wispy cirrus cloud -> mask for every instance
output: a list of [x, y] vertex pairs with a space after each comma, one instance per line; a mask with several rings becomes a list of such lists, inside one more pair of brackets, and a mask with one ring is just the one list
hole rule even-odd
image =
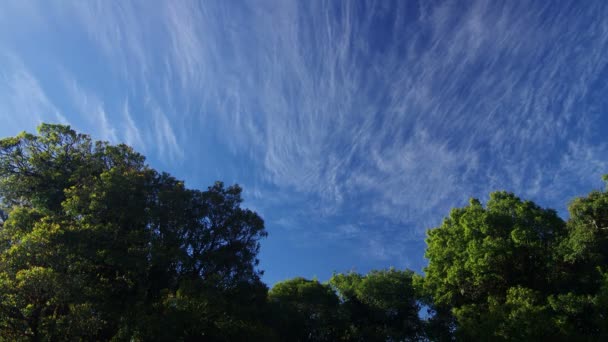
[[[583, 132], [598, 132], [599, 119], [592, 92], [607, 64], [608, 30], [603, 16], [608, 9], [602, 2], [576, 9], [576, 15], [566, 6], [559, 8], [545, 4], [503, 4], [496, 6], [482, 0], [465, 5], [452, 1], [414, 6], [403, 3], [379, 4], [370, 2], [339, 4], [320, 2], [302, 4], [287, 2], [265, 6], [250, 4], [234, 9], [215, 3], [178, 12], [183, 24], [172, 20], [176, 45], [186, 52], [176, 64], [184, 79], [196, 76], [195, 89], [201, 88], [208, 105], [215, 105], [222, 114], [215, 117], [239, 137], [240, 149], [251, 149], [265, 171], [263, 176], [268, 182], [318, 196], [326, 215], [335, 215], [347, 209], [415, 227], [417, 237], [450, 207], [497, 188], [504, 188], [554, 204], [558, 198], [544, 198], [550, 189], [563, 187], [551, 181], [563, 158], [575, 152], [567, 146], [573, 142], [583, 150], [598, 143]], [[582, 162], [596, 164], [607, 152], [601, 148], [594, 155], [597, 160]], [[597, 177], [595, 170], [577, 188]], [[571, 195], [566, 191], [555, 190], [561, 199]]]
[[[415, 5], [398, 3], [380, 4], [370, 2], [339, 4], [323, 1], [305, 4], [293, 2], [244, 3], [241, 7], [220, 3], [167, 3], [154, 17], [159, 19], [158, 37], [168, 49], [143, 65], [154, 65], [161, 58], [163, 84], [178, 83], [180, 88], [163, 87], [166, 98], [182, 103], [187, 112], [179, 114], [225, 132], [223, 142], [237, 152], [249, 154], [263, 169], [262, 180], [294, 191], [319, 196], [325, 216], [355, 210], [400, 224], [415, 225], [418, 236], [438, 215], [472, 195], [479, 195], [496, 188], [507, 188], [542, 200], [542, 193], [552, 186], [551, 173], [560, 168], [560, 161], [573, 152], [569, 143], [586, 148], [596, 143], [581, 133], [596, 130], [598, 113], [584, 104], [598, 75], [606, 67], [607, 28], [602, 16], [607, 7], [599, 2], [581, 9], [574, 17], [568, 7], [556, 8], [543, 4], [504, 4], [497, 6], [482, 0], [463, 5], [453, 1]], [[133, 41], [138, 50], [149, 51], [151, 46], [139, 36], [146, 24], [136, 18], [116, 22], [125, 42]], [[155, 134], [173, 140], [160, 126], [178, 115], [173, 107], [155, 116]], [[182, 97], [197, 94], [193, 100]], [[601, 159], [603, 150], [594, 155]]]
[[85, 89], [77, 83], [77, 81], [67, 75], [64, 75], [65, 87], [74, 107], [78, 113], [79, 116], [87, 119], [89, 126], [94, 127], [97, 134], [101, 139], [115, 143], [119, 141], [116, 128], [109, 118], [104, 104], [96, 95]]
[[[605, 65], [606, 29], [600, 14], [606, 11], [602, 4], [582, 10], [579, 16], [572, 16], [566, 8], [559, 10], [543, 5], [521, 7], [517, 5], [489, 6], [488, 2], [475, 2], [464, 8], [454, 2], [418, 8], [403, 8], [399, 3], [389, 8], [374, 3], [334, 6], [329, 1], [305, 5], [286, 3], [268, 7], [252, 6], [230, 11], [216, 3], [201, 9], [195, 7], [181, 13], [184, 25], [176, 24], [176, 43], [187, 52], [177, 64], [182, 73], [201, 77], [195, 84], [213, 83], [219, 85], [212, 90], [226, 126], [236, 129], [247, 147], [254, 147], [270, 182], [289, 186], [298, 191], [313, 192], [337, 206], [349, 195], [348, 184], [374, 184], [386, 211], [378, 214], [399, 213], [402, 206], [412, 206], [413, 200], [398, 194], [386, 195], [385, 188], [414, 188], [423, 182], [428, 185], [416, 193], [429, 194], [420, 204], [433, 210], [444, 199], [453, 204], [455, 194], [473, 194], [497, 187], [506, 187], [517, 190], [541, 189], [531, 183], [543, 164], [551, 162], [543, 151], [563, 144], [594, 123], [593, 113], [579, 113], [578, 103], [588, 95], [588, 88]], [[585, 58], [575, 58], [582, 52], [569, 49], [583, 41]], [[478, 166], [479, 160], [492, 155], [491, 165]], [[238, 82], [231, 82], [231, 69], [238, 70]], [[218, 32], [224, 33], [222, 44], [217, 44]], [[573, 29], [590, 23], [590, 30]], [[249, 19], [235, 24], [241, 16]], [[233, 110], [248, 107], [248, 112]], [[203, 66], [213, 71], [201, 72]], [[428, 138], [419, 139], [422, 131]]]
[[157, 149], [162, 156], [167, 156], [172, 161], [176, 160], [173, 158], [183, 158], [184, 154], [181, 146], [177, 139], [170, 122], [167, 117], [158, 106], [152, 104], [151, 107], [153, 112], [152, 116], [154, 124], [154, 134], [156, 146]]
[[9, 54], [0, 54], [0, 62], [4, 66], [0, 71], [0, 117], [3, 123], [0, 131], [3, 135], [12, 132], [24, 130], [27, 127], [35, 126], [47, 120], [57, 121], [66, 124], [67, 120], [48, 97], [46, 93], [41, 86], [38, 80], [19, 59], [17, 56]]
[[125, 143], [136, 148], [144, 152], [146, 151], [146, 147], [143, 140], [142, 135], [133, 118], [129, 105], [128, 101], [124, 101], [123, 110], [124, 121], [123, 126]]

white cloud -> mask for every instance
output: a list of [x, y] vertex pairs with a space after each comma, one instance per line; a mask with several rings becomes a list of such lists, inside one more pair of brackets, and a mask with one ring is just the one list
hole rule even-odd
[[[525, 9], [514, 4], [495, 6], [480, 0], [467, 6], [451, 1], [436, 8], [424, 3], [417, 18], [405, 2], [390, 9], [375, 2], [340, 4], [324, 1], [302, 4], [281, 0], [270, 5], [253, 2], [238, 6], [217, 2], [194, 5], [190, 3], [169, 3], [164, 14], [169, 50], [167, 61], [168, 76], [188, 90], [186, 94], [199, 93], [195, 100], [204, 108], [201, 121], [226, 132], [224, 142], [236, 151], [247, 151], [265, 170], [264, 180], [295, 192], [316, 196], [320, 202], [309, 206], [327, 217], [349, 210], [417, 227], [412, 232], [418, 239], [428, 224], [434, 224], [451, 206], [461, 204], [468, 197], [502, 187], [538, 198], [550, 185], [550, 170], [561, 167], [545, 150], [563, 151], [563, 143], [574, 139], [578, 132], [592, 130], [596, 119], [579, 107], [599, 71], [606, 65], [607, 29], [599, 14], [606, 9], [589, 7], [579, 20], [562, 8], [546, 15], [552, 8], [539, 4]], [[570, 46], [578, 46], [585, 51], [573, 52]], [[593, 142], [579, 141], [586, 147]]]
[[68, 92], [70, 98], [80, 117], [87, 118], [88, 122], [93, 128], [97, 136], [103, 140], [109, 141], [113, 143], [119, 142], [116, 130], [104, 107], [104, 103], [95, 95], [91, 92], [86, 90], [77, 83], [75, 79], [64, 73], [65, 86]]
[[125, 101], [123, 109], [124, 121], [123, 125], [124, 137], [125, 142], [129, 145], [141, 150], [145, 152], [146, 148], [143, 142], [142, 136], [139, 129], [133, 119], [131, 114], [128, 101]]
[[2, 127], [0, 130], [1, 135], [13, 135], [24, 130], [32, 131], [36, 126], [45, 121], [58, 121], [61, 123], [67, 123], [67, 119], [60, 114], [56, 107], [51, 101], [37, 79], [32, 74], [28, 68], [23, 64], [17, 56], [3, 53], [0, 57], [0, 62], [5, 66], [0, 71], [0, 118], [2, 122]]
[[151, 102], [150, 101], [148, 109], [149, 107], [152, 112], [152, 118], [154, 127], [156, 148], [161, 157], [165, 158], [171, 161], [175, 161], [183, 158], [184, 154], [181, 146], [175, 134], [171, 124], [167, 117], [158, 106]]
[[[591, 178], [602, 172], [608, 147], [597, 143], [602, 115], [597, 93], [607, 90], [599, 78], [608, 63], [607, 5], [600, 3], [587, 4], [574, 17], [567, 8], [539, 3], [509, 3], [444, 1], [439, 5], [425, 1], [414, 7], [410, 2], [336, 2], [331, 0], [308, 2], [287, 1], [203, 2], [166, 2], [157, 6], [74, 2], [61, 13], [75, 17], [101, 52], [125, 90], [119, 101], [72, 81], [73, 97], [84, 115], [95, 114], [90, 121], [106, 139], [122, 139], [141, 148], [150, 145], [164, 161], [186, 160], [199, 146], [184, 147], [204, 133], [215, 137], [236, 156], [249, 158], [257, 167], [254, 177], [246, 169], [241, 173], [280, 190], [255, 192], [256, 205], [267, 208], [262, 202], [280, 191], [299, 198], [304, 210], [323, 217], [355, 217], [343, 227], [355, 226], [362, 230], [381, 230], [377, 242], [392, 243], [385, 233], [398, 225], [405, 227], [399, 234], [419, 241], [424, 230], [438, 222], [451, 206], [460, 205], [470, 196], [479, 196], [501, 187], [541, 200], [561, 201], [574, 190], [558, 190], [576, 183], [576, 190], [595, 184]], [[34, 93], [40, 107], [51, 107], [37, 84], [20, 75], [22, 94]], [[333, 231], [345, 237], [358, 235], [340, 226]], [[128, 97], [129, 104], [115, 105]]]

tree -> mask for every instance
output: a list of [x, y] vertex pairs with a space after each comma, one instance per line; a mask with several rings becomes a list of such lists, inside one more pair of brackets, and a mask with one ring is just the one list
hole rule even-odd
[[554, 312], [556, 324], [561, 334], [571, 339], [588, 340], [608, 340], [608, 174], [603, 178], [607, 185], [606, 191], [593, 191], [586, 196], [574, 199], [569, 206], [570, 218], [567, 223], [568, 235], [559, 247], [560, 262], [557, 266], [562, 278], [563, 287], [569, 290], [549, 298], [549, 305]]
[[425, 269], [424, 289], [433, 299], [435, 306], [450, 308], [457, 322], [457, 335], [466, 340], [540, 340], [551, 337], [553, 324], [548, 315], [547, 297], [560, 292], [560, 276], [554, 269], [560, 258], [556, 250], [567, 234], [565, 222], [559, 218], [554, 210], [541, 208], [532, 202], [523, 201], [512, 194], [504, 192], [496, 192], [491, 194], [485, 209], [478, 200], [472, 200], [468, 206], [453, 210], [440, 227], [428, 231], [426, 256], [430, 263]]
[[[0, 334], [9, 339], [53, 340], [59, 337], [70, 339], [156, 339], [151, 333], [171, 333], [172, 340], [207, 337], [221, 341], [230, 332], [257, 330], [260, 324], [255, 313], [238, 307], [238, 300], [253, 303], [264, 301], [267, 289], [261, 282], [256, 267], [260, 239], [266, 235], [263, 220], [254, 212], [241, 208], [241, 188], [237, 185], [225, 188], [221, 181], [203, 191], [186, 189], [182, 182], [148, 167], [143, 157], [127, 146], [92, 141], [89, 136], [75, 132], [67, 126], [42, 124], [37, 135], [26, 133], [0, 140], [0, 206], [5, 214], [0, 232]], [[168, 324], [177, 322], [177, 317], [181, 317], [179, 330]]]
[[269, 291], [269, 302], [273, 309], [273, 325], [278, 334], [281, 341], [336, 341], [341, 337], [343, 332], [341, 320], [339, 314], [339, 300], [332, 288], [326, 284], [322, 284], [315, 280], [309, 280], [300, 277], [278, 283]]
[[413, 272], [408, 270], [402, 271], [390, 269], [386, 270], [372, 271], [365, 275], [356, 273], [334, 274], [328, 283], [337, 290], [342, 303], [342, 310], [349, 324], [348, 329], [345, 335], [345, 340], [354, 341], [414, 341], [422, 338], [422, 323], [418, 315], [420, 309], [413, 283]]

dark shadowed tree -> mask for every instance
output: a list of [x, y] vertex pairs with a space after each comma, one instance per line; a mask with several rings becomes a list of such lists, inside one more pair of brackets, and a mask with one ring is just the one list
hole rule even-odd
[[413, 283], [413, 272], [408, 270], [404, 271], [390, 269], [388, 270], [372, 271], [364, 276], [358, 273], [336, 274], [329, 281], [330, 285], [337, 290], [342, 303], [341, 310], [348, 323], [345, 340], [352, 341], [415, 341], [421, 339], [423, 334], [422, 323], [418, 315], [420, 309]]
[[3, 225], [0, 231], [0, 335], [9, 340], [45, 340], [68, 339], [104, 340], [113, 338], [123, 340], [187, 339], [228, 340], [240, 334], [264, 334], [256, 309], [264, 305], [266, 290], [256, 269], [260, 238], [266, 235], [262, 219], [254, 212], [241, 208], [241, 188], [217, 183], [205, 191], [191, 190], [169, 175], [156, 172], [144, 163], [144, 157], [126, 146], [93, 141], [89, 136], [77, 133], [67, 126], [42, 124], [37, 135], [26, 133], [0, 140], [0, 207], [3, 211]]
[[339, 315], [339, 300], [332, 288], [326, 284], [322, 284], [315, 280], [309, 280], [299, 277], [275, 284], [269, 293], [269, 301], [273, 311], [273, 325], [278, 334], [281, 341], [336, 341], [341, 339], [343, 332], [343, 324]]
[[[560, 334], [571, 340], [608, 340], [608, 190], [592, 192], [586, 196], [574, 199], [569, 206], [570, 218], [567, 223], [568, 231], [568, 236], [559, 247], [560, 262], [557, 267], [562, 279], [562, 287], [566, 290], [549, 298], [549, 305], [554, 313], [554, 320]], [[608, 187], [608, 174], [604, 178]]]

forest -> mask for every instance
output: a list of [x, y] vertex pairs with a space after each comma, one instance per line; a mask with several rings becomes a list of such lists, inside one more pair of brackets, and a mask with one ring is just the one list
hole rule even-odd
[[608, 341], [608, 187], [571, 200], [568, 219], [561, 218], [557, 212], [503, 191], [493, 192], [485, 204], [472, 198], [467, 206], [452, 209], [439, 226], [428, 230], [426, 255], [428, 264], [421, 273], [390, 268], [363, 273], [336, 273], [326, 282], [302, 278], [289, 279], [269, 287], [261, 281], [258, 256], [266, 232], [263, 219], [255, 212], [242, 207], [242, 188], [217, 182], [204, 190], [188, 189], [183, 182], [146, 164], [144, 157], [126, 145], [97, 141], [64, 125], [40, 124], [37, 134], [25, 133], [0, 140], [0, 341]]

